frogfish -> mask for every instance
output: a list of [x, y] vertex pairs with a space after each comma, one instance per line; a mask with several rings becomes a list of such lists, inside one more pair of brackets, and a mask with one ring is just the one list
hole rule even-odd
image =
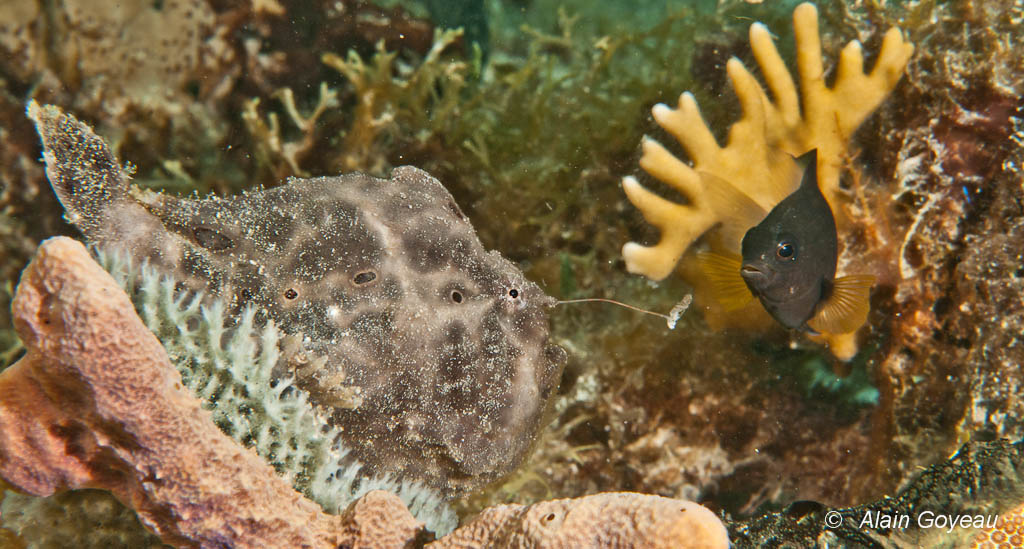
[[556, 303], [500, 253], [484, 249], [467, 217], [439, 181], [415, 167], [397, 167], [387, 180], [360, 174], [287, 180], [282, 185], [229, 197], [183, 198], [135, 188], [107, 145], [88, 126], [55, 107], [32, 104], [27, 109], [41, 136], [47, 175], [70, 221], [96, 247], [119, 250], [169, 276], [182, 290], [221, 300], [229, 312], [252, 306], [287, 333], [291, 348], [283, 350], [280, 368], [342, 434], [344, 445], [375, 473], [422, 481], [449, 498], [508, 474], [525, 458], [539, 429], [548, 401], [560, 379], [566, 352], [549, 341], [547, 310]]

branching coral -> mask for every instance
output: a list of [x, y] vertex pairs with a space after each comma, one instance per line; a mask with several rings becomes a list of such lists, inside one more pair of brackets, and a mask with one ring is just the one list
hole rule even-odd
[[[848, 213], [859, 236], [844, 240], [845, 256], [878, 276], [868, 339], [881, 350], [863, 353], [870, 379], [881, 391], [879, 406], [849, 422], [832, 418], [834, 399], [804, 398], [804, 388], [766, 373], [793, 365], [777, 357], [787, 346], [781, 332], [714, 335], [694, 316], [688, 330], [668, 334], [618, 312], [557, 308], [554, 329], [575, 349], [565, 386], [589, 389], [559, 420], [588, 419], [556, 442], [565, 447], [587, 447], [580, 458], [551, 462], [544, 447], [534, 469], [556, 497], [625, 486], [655, 493], [675, 493], [671, 478], [635, 483], [652, 462], [615, 459], [622, 446], [665, 428], [682, 433], [681, 446], [722, 447], [737, 470], [699, 492], [734, 513], [767, 502], [778, 506], [791, 496], [847, 505], [892, 491], [925, 464], [950, 453], [959, 439], [1021, 435], [1022, 377], [1021, 239], [1020, 112], [1021, 4], [1010, 0], [976, 2], [860, 3], [822, 5], [821, 33], [825, 51], [839, 52], [838, 37], [860, 38], [871, 60], [882, 34], [897, 19], [917, 46], [908, 77], [853, 139], [862, 152], [852, 182], [858, 203]], [[460, 101], [459, 131], [445, 131], [418, 152], [389, 139], [417, 134], [416, 128], [387, 130], [377, 154], [396, 162], [397, 154], [443, 177], [488, 244], [515, 258], [531, 277], [557, 289], [560, 257], [572, 265], [560, 277], [588, 295], [608, 291], [664, 309], [688, 288], [675, 276], [653, 289], [642, 277], [626, 277], [618, 251], [626, 240], [647, 243], [616, 184], [627, 167], [646, 124], [638, 114], [657, 99], [674, 107], [679, 90], [692, 90], [717, 137], [734, 120], [714, 98], [721, 89], [728, 54], [745, 50], [748, 21], [761, 20], [779, 35], [789, 34], [782, 3], [719, 2], [717, 14], [701, 18], [690, 10], [670, 24], [641, 21], [587, 35], [595, 13], [609, 13], [621, 3], [558, 1], [579, 17], [571, 36], [573, 51], [545, 49], [525, 59], [526, 47], [496, 42], [492, 78], [481, 79], [483, 101]], [[318, 60], [325, 48], [345, 55], [337, 20], [329, 19], [330, 38], [300, 45], [316, 63], [297, 61], [277, 37], [297, 37], [290, 22], [321, 20], [316, 7], [298, 15], [292, 5], [273, 30], [242, 17], [238, 34], [218, 34], [218, 39], [239, 52], [253, 43], [252, 56], [234, 59], [245, 85], [227, 84], [218, 122], [233, 138], [208, 149], [224, 156], [201, 164], [150, 124], [123, 124], [94, 113], [81, 113], [161, 158], [177, 158], [203, 188], [230, 189], [269, 179], [255, 170], [238, 112], [249, 97], [262, 96], [261, 117], [277, 104], [271, 94], [283, 85], [293, 88], [299, 113], [312, 113], [322, 79], [339, 91], [345, 105], [319, 120], [315, 147], [300, 166], [310, 173], [324, 173], [337, 154], [336, 128], [347, 128], [356, 104], [347, 85]], [[35, 199], [13, 219], [32, 230], [27, 238], [3, 239], [10, 274], [15, 274], [58, 214]], [[30, 82], [11, 77], [5, 87], [18, 100], [0, 123], [9, 134], [0, 150], [14, 155], [23, 94]], [[553, 0], [529, 2], [525, 12], [553, 21]], [[43, 16], [0, 17], [28, 32]], [[278, 114], [286, 141], [298, 136], [282, 106]], [[520, 35], [518, 20], [495, 26], [495, 35]], [[140, 179], [150, 181], [151, 160], [135, 156]], [[38, 150], [27, 146], [20, 164], [37, 167]], [[13, 176], [7, 189], [21, 193], [28, 180]], [[486, 164], [465, 152], [464, 142], [485, 153]], [[495, 3], [502, 10], [518, 14], [523, 2]], [[34, 93], [49, 93], [54, 79], [42, 78]], [[615, 399], [624, 385], [622, 370], [636, 387]], [[682, 160], [672, 138], [657, 138]], [[14, 54], [4, 67], [28, 67]], [[995, 123], [1019, 132], [1009, 141]], [[784, 38], [778, 46], [783, 58], [792, 63]], [[405, 48], [406, 40], [389, 42], [388, 51]], [[640, 12], [659, 2], [620, 8]], [[268, 61], [262, 72], [254, 71], [256, 57]], [[34, 2], [0, 3], [18, 10]], [[372, 48], [357, 48], [369, 65]], [[660, 415], [662, 408], [690, 413]], [[743, 60], [756, 76], [756, 62]]]
[[[372, 57], [368, 61], [351, 49], [345, 58], [330, 52], [322, 55], [322, 62], [348, 79], [355, 102], [354, 110], [332, 158], [327, 163], [331, 172], [347, 173], [356, 170], [377, 174], [386, 172], [386, 149], [397, 140], [425, 141], [450, 122], [461, 102], [460, 92], [466, 84], [470, 67], [467, 62], [445, 60], [442, 54], [461, 38], [461, 30], [448, 30], [435, 32], [433, 45], [417, 66], [411, 67], [400, 61], [397, 51], [386, 50], [385, 40], [379, 41]], [[302, 137], [297, 141], [285, 141], [276, 113], [270, 112], [264, 122], [259, 113], [259, 97], [246, 103], [243, 117], [261, 152], [261, 161], [272, 166], [279, 175], [307, 175], [302, 162], [330, 124], [318, 122], [327, 113], [337, 117], [338, 92], [321, 83], [319, 100], [309, 116], [299, 114], [291, 88], [283, 88], [275, 92], [289, 117], [300, 130]], [[416, 135], [399, 136], [400, 132], [411, 128], [418, 130]]]
[[406, 123], [422, 129], [423, 135], [413, 136], [420, 140], [428, 137], [454, 114], [460, 99], [460, 91], [465, 84], [469, 67], [465, 62], [446, 63], [441, 60], [441, 54], [463, 34], [460, 30], [436, 31], [433, 45], [421, 64], [399, 79], [393, 78], [396, 71], [396, 53], [385, 51], [383, 42], [379, 43], [377, 51], [369, 64], [364, 63], [361, 57], [350, 51], [346, 60], [329, 52], [322, 57], [323, 62], [340, 73], [352, 83], [358, 101], [353, 121], [341, 145], [342, 155], [337, 162], [337, 170], [346, 172], [356, 169], [368, 169], [374, 173], [381, 171], [383, 166], [368, 165], [368, 159], [381, 157], [376, 150], [381, 140], [387, 137], [387, 130], [400, 128], [395, 119], [400, 116], [412, 117]]
[[662, 234], [659, 244], [649, 247], [631, 242], [622, 247], [628, 270], [659, 280], [668, 276], [686, 249], [702, 235], [721, 222], [720, 230], [731, 238], [722, 245], [731, 250], [738, 249], [738, 236], [758, 221], [730, 213], [715, 186], [721, 180], [738, 188], [766, 212], [797, 187], [797, 167], [791, 158], [817, 148], [819, 183], [834, 209], [845, 143], [851, 134], [895, 86], [914, 48], [904, 41], [898, 29], [892, 29], [886, 34], [875, 67], [865, 74], [860, 42], [851, 42], [841, 53], [834, 86], [827, 88], [818, 32], [817, 9], [811, 4], [800, 4], [793, 14], [801, 97], [765, 25], [753, 24], [750, 30], [751, 47], [771, 93], [771, 98], [738, 59], [731, 59], [726, 67], [743, 111], [743, 117], [730, 128], [727, 145], [721, 148], [703, 120], [692, 94], [683, 93], [676, 110], [660, 104], [652, 110], [655, 120], [681, 143], [692, 159], [692, 165], [683, 162], [651, 138], [644, 141], [641, 168], [686, 196], [688, 204], [679, 204], [663, 198], [644, 188], [632, 177], [622, 181], [627, 197]]
[[317, 105], [309, 115], [302, 115], [295, 104], [294, 94], [290, 88], [281, 88], [275, 95], [280, 99], [290, 119], [302, 132], [302, 138], [297, 141], [287, 141], [282, 137], [280, 124], [277, 114], [272, 112], [268, 114], [265, 121], [259, 114], [260, 98], [253, 98], [246, 102], [242, 116], [248, 130], [258, 140], [256, 153], [260, 158], [260, 162], [269, 165], [275, 164], [278, 159], [283, 160], [291, 174], [305, 176], [310, 175], [300, 167], [301, 160], [309, 153], [314, 144], [316, 122], [327, 109], [337, 107], [337, 92], [328, 87], [325, 83], [321, 83]]

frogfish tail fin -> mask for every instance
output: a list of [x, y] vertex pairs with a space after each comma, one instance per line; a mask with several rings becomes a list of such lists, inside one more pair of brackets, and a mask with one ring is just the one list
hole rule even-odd
[[808, 326], [818, 332], [837, 334], [850, 333], [854, 332], [866, 322], [870, 308], [869, 300], [871, 287], [874, 283], [875, 277], [871, 275], [851, 275], [835, 279], [832, 286], [831, 294], [823, 301], [815, 315], [807, 322]]
[[55, 106], [49, 105], [40, 106], [34, 100], [27, 105], [27, 116], [34, 121], [42, 142], [47, 175], [56, 194], [66, 211], [66, 219], [89, 236], [97, 231], [105, 209], [112, 204], [127, 198], [129, 177], [118, 163], [116, 157], [99, 136], [88, 126]]
[[728, 311], [739, 309], [753, 300], [753, 296], [740, 274], [742, 259], [739, 255], [708, 252], [699, 252], [697, 256], [697, 262], [700, 269], [711, 283], [712, 293], [717, 301]]

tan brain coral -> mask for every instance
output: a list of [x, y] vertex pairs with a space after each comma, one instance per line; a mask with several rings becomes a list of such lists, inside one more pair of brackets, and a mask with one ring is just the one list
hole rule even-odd
[[721, 521], [709, 510], [695, 503], [636, 493], [603, 493], [574, 499], [564, 499], [541, 502], [530, 506], [506, 505], [489, 508], [468, 524], [428, 547], [432, 549], [473, 549], [491, 547], [518, 549], [550, 548], [555, 549], [596, 549], [610, 547], [660, 549], [729, 548], [727, 532]]
[[986, 529], [978, 534], [970, 545], [970, 549], [1010, 549], [1024, 547], [1024, 503], [1011, 510], [1000, 515], [994, 528]]

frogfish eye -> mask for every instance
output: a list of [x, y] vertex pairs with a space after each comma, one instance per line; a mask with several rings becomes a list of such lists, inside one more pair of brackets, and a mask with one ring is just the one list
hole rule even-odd
[[777, 256], [782, 259], [786, 259], [791, 260], [795, 259], [796, 251], [796, 246], [789, 242], [782, 242], [778, 244], [777, 252]]
[[519, 293], [517, 289], [513, 288], [508, 291], [508, 295], [512, 298], [514, 299], [518, 297]]

